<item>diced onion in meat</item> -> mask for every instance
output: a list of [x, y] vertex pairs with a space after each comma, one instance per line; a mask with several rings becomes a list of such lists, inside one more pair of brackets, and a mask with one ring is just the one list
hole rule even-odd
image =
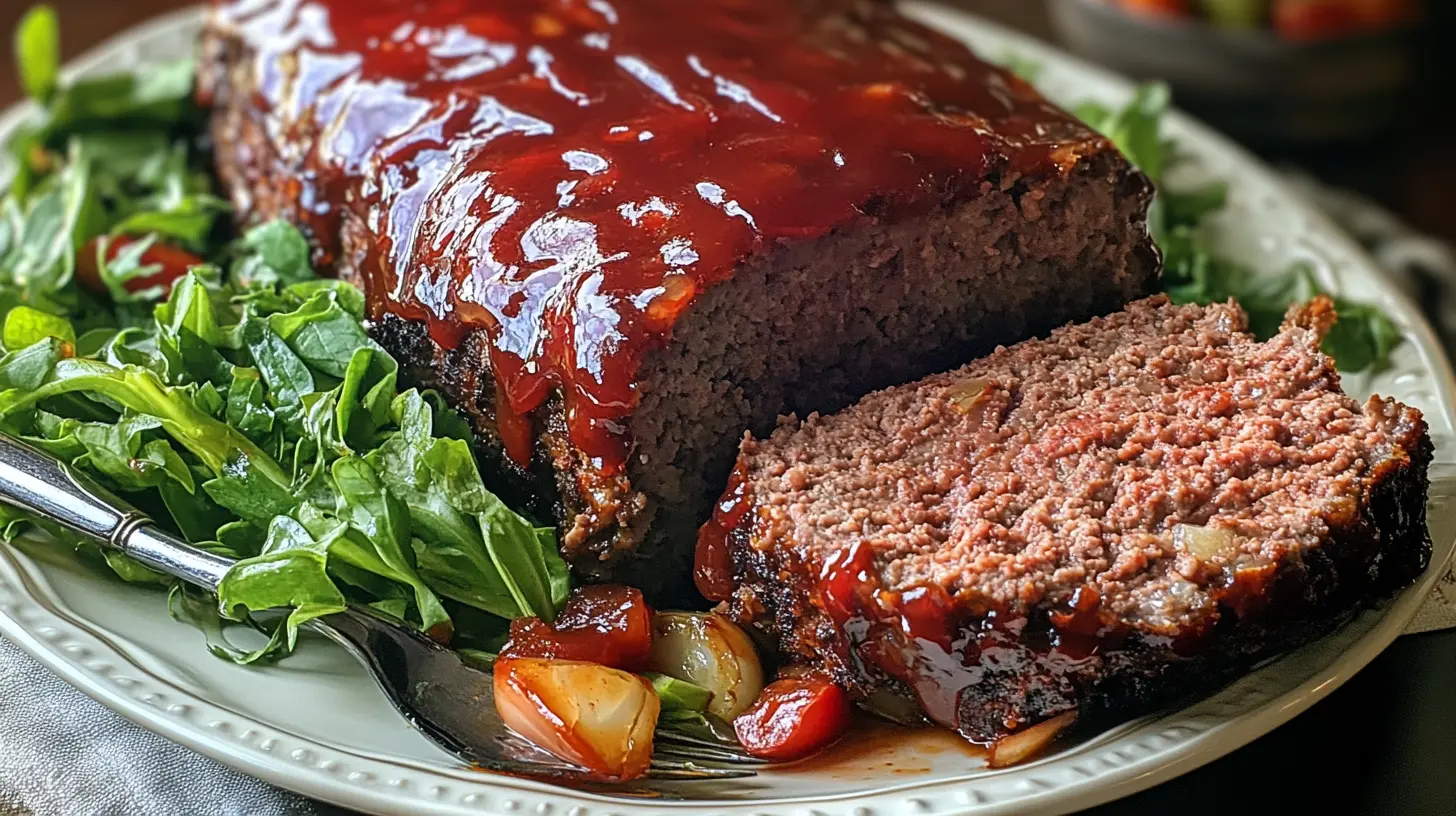
[[984, 394], [989, 383], [986, 379], [976, 378], [967, 378], [952, 385], [947, 391], [945, 397], [951, 404], [952, 408], [960, 413], [969, 414]]
[[1211, 560], [1220, 556], [1233, 555], [1235, 547], [1235, 539], [1233, 530], [1184, 524], [1176, 524], [1173, 529], [1174, 546], [1180, 548], [1203, 560]]

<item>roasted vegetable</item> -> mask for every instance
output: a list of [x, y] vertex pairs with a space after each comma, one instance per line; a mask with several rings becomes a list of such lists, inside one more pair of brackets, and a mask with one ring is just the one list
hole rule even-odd
[[715, 613], [664, 612], [653, 616], [654, 635], [648, 667], [653, 671], [688, 681], [711, 692], [712, 696], [707, 705], [708, 712], [724, 720], [730, 720], [751, 706], [763, 687], [763, 671], [755, 648], [744, 631], [723, 616]]
[[543, 749], [594, 774], [603, 781], [625, 781], [642, 775], [649, 767], [653, 745], [653, 734], [660, 711], [659, 698], [646, 678], [588, 662], [526, 658], [500, 658], [494, 665], [493, 684], [497, 709], [507, 725]]

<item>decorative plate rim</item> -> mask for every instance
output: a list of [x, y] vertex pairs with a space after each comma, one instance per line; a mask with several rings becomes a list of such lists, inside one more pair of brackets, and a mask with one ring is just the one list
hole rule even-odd
[[[875, 791], [796, 799], [688, 801], [634, 800], [380, 756], [304, 737], [196, 697], [132, 659], [125, 646], [64, 607], [34, 562], [12, 548], [0, 548], [0, 633], [75, 687], [139, 725], [241, 771], [309, 796], [370, 813], [606, 815], [616, 813], [812, 814], [858, 816], [901, 813], [973, 816], [1061, 812], [1094, 806], [1156, 785], [1218, 758], [1283, 724], [1337, 688], [1395, 639], [1429, 595], [1453, 546], [1449, 541], [1436, 543], [1437, 558], [1422, 579], [1383, 608], [1364, 612], [1332, 635], [1243, 677], [1221, 691], [1178, 710], [1126, 723], [1061, 753], [1027, 765], [968, 778], [891, 783]], [[1374, 261], [1325, 216], [1279, 185], [1269, 168], [1221, 136], [1178, 113], [1168, 123], [1198, 146], [1198, 153], [1260, 181], [1274, 206], [1296, 208], [1324, 250], [1356, 275], [1376, 275]], [[954, 9], [911, 2], [907, 7], [918, 17], [952, 34], [1005, 44], [1021, 53], [1074, 69], [1094, 85], [1128, 87], [1126, 81], [1027, 36]], [[1435, 335], [1413, 303], [1402, 293], [1387, 288], [1374, 298], [1392, 312], [1424, 361], [1445, 421], [1456, 425], [1456, 379]], [[141, 45], [192, 36], [203, 10], [188, 7], [121, 32], [67, 66], [68, 75], [116, 65]], [[31, 110], [24, 102], [0, 114], [0, 136], [11, 131]], [[1330, 653], [1330, 660], [1307, 670], [1296, 655]], [[1438, 440], [1439, 465], [1456, 473], [1443, 440]], [[1130, 742], [1128, 736], [1162, 719], [1161, 729]]]

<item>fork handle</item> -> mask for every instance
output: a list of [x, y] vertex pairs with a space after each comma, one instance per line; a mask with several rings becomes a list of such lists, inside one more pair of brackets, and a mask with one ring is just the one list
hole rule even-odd
[[214, 592], [233, 561], [199, 549], [155, 527], [149, 518], [65, 463], [16, 439], [0, 434], [0, 500], [97, 541], [108, 548], [121, 552], [152, 568]]

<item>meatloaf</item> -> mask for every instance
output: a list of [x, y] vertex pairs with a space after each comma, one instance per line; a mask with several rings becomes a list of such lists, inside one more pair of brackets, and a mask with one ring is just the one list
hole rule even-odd
[[364, 286], [374, 333], [416, 383], [438, 387], [471, 416], [500, 489], [557, 517], [564, 551], [582, 573], [688, 590], [693, 540], [729, 472], [742, 430], [769, 431], [782, 411], [834, 410], [873, 390], [963, 363], [995, 345], [1116, 308], [1151, 291], [1158, 263], [1144, 224], [1150, 185], [1107, 141], [1043, 99], [1028, 84], [881, 3], [843, 0], [438, 0], [239, 0], [217, 4], [205, 29], [199, 95], [211, 107], [217, 169], [244, 221], [284, 218], [304, 229], [320, 265]]
[[1007, 348], [961, 368], [871, 395], [839, 414], [784, 421], [768, 438], [743, 440], [732, 484], [701, 533], [696, 576], [703, 591], [773, 638], [788, 660], [825, 670], [874, 709], [923, 714], [976, 742], [991, 743], [1051, 719], [1103, 720], [1168, 701], [1320, 634], [1349, 613], [1415, 579], [1430, 557], [1424, 510], [1431, 442], [1420, 412], [1388, 399], [1372, 398], [1363, 405], [1342, 393], [1335, 367], [1319, 346], [1333, 316], [1328, 299], [1291, 312], [1277, 337], [1258, 343], [1237, 305], [1175, 306], [1160, 296], [1136, 302], [1124, 311]]

